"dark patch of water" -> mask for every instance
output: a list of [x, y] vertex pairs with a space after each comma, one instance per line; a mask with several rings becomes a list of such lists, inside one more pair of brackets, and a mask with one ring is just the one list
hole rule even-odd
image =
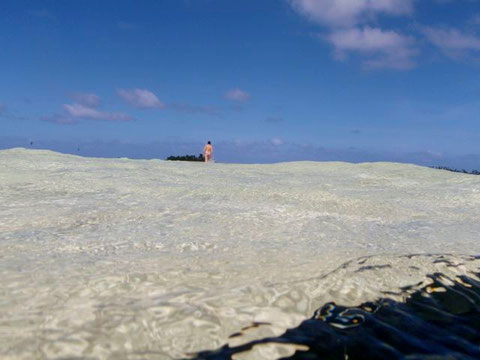
[[[196, 360], [210, 360], [231, 359], [236, 354], [250, 351], [253, 347], [271, 343], [296, 345], [306, 350], [298, 350], [291, 356], [283, 359], [299, 360], [326, 359], [330, 360], [389, 359], [427, 360], [440, 359], [480, 359], [480, 283], [476, 278], [480, 273], [475, 273], [472, 277], [460, 276], [452, 280], [440, 273], [429, 275], [432, 283], [414, 291], [415, 286], [401, 288], [399, 292], [407, 295], [404, 303], [385, 298], [372, 302], [364, 303], [357, 307], [346, 307], [329, 302], [316, 311], [313, 317], [301, 323], [298, 327], [288, 330], [280, 336], [265, 338], [234, 347], [225, 346], [213, 351], [204, 351], [194, 355]], [[241, 331], [231, 336], [241, 336]]]

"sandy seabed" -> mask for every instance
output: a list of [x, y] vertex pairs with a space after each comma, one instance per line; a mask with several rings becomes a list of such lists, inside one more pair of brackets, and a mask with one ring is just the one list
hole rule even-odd
[[[309, 318], [317, 308], [331, 300], [348, 306], [375, 299], [400, 287], [428, 281], [425, 275], [438, 272], [454, 277], [479, 269], [479, 260], [467, 255], [480, 254], [480, 177], [403, 164], [383, 163], [354, 164], [335, 162], [324, 163], [304, 162], [258, 165], [213, 164], [143, 160], [86, 158], [38, 150], [12, 149], [0, 152], [0, 358], [9, 359], [168, 359], [185, 357], [190, 353], [279, 334]], [[255, 359], [273, 359], [293, 353], [288, 347], [271, 346], [255, 354]], [[229, 339], [230, 335], [255, 322], [269, 323], [239, 338]], [[434, 262], [429, 254], [447, 254], [448, 262]]]

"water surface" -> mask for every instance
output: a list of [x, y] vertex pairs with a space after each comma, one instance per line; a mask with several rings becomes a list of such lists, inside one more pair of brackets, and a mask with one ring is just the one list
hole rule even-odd
[[[209, 164], [144, 160], [84, 158], [45, 151], [14, 149], [0, 152], [0, 269], [2, 281], [0, 292], [0, 356], [4, 359], [164, 359], [181, 358], [203, 350], [216, 349], [231, 341], [231, 335], [255, 323], [269, 323], [251, 335], [256, 339], [279, 335], [309, 319], [316, 310], [331, 301], [349, 307], [384, 297], [384, 292], [391, 292], [390, 298], [401, 301], [398, 288], [426, 281], [428, 274], [440, 272], [453, 278], [466, 275], [478, 268], [474, 261], [465, 263], [462, 256], [480, 254], [480, 177], [407, 165], [386, 163], [364, 164], [299, 162], [269, 165]], [[451, 254], [449, 260], [459, 266], [431, 262], [431, 257], [401, 257], [410, 254], [441, 254]], [[348, 266], [366, 255], [370, 258], [368, 266], [389, 266], [359, 273]], [[275, 347], [264, 358], [280, 357], [282, 351]]]

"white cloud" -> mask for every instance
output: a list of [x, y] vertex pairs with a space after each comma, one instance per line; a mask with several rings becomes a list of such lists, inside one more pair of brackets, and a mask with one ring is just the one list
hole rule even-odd
[[423, 32], [426, 37], [431, 43], [439, 48], [449, 56], [455, 57], [461, 55], [463, 55], [471, 51], [480, 51], [480, 37], [476, 36], [473, 34], [466, 33], [454, 28], [446, 28], [424, 27]]
[[302, 15], [327, 29], [319, 37], [330, 43], [335, 49], [334, 53], [337, 60], [344, 60], [351, 54], [359, 54], [364, 67], [371, 69], [381, 68], [400, 69], [408, 69], [414, 66], [413, 56], [417, 53], [414, 47], [415, 42], [413, 38], [392, 30], [386, 30], [368, 25], [376, 20], [379, 15], [402, 16], [410, 15], [413, 11], [414, 0], [288, 0], [294, 9]]
[[244, 102], [248, 101], [251, 97], [249, 93], [240, 89], [236, 88], [236, 89], [229, 90], [229, 91], [225, 93], [224, 97], [229, 100], [239, 102]]
[[90, 93], [75, 93], [70, 96], [74, 101], [75, 101], [80, 104], [88, 107], [95, 108], [99, 106], [100, 104], [100, 98], [96, 94]]
[[63, 107], [70, 116], [74, 118], [80, 118], [96, 120], [117, 121], [130, 121], [134, 119], [127, 114], [121, 113], [104, 112], [78, 103], [74, 103], [72, 104], [64, 104]]
[[154, 93], [148, 90], [144, 89], [134, 89], [130, 90], [118, 89], [117, 93], [125, 102], [134, 107], [143, 109], [150, 108], [162, 108], [165, 106], [158, 98]]
[[406, 15], [411, 13], [413, 9], [413, 0], [288, 0], [294, 9], [304, 16], [318, 23], [331, 27], [348, 27], [367, 22], [373, 19], [377, 14], [400, 15]]
[[370, 68], [380, 68], [407, 69], [413, 67], [414, 63], [412, 59], [416, 52], [413, 48], [414, 40], [411, 38], [398, 33], [394, 31], [387, 31], [377, 28], [372, 28], [367, 26], [362, 29], [358, 28], [339, 29], [334, 31], [325, 37], [335, 48], [335, 57], [341, 60], [345, 59], [350, 53], [360, 53], [364, 58], [364, 65]]

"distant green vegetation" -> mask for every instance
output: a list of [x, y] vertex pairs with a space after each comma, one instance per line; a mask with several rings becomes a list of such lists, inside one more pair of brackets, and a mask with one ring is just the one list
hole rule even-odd
[[176, 156], [170, 156], [165, 160], [176, 161], [189, 161], [204, 162], [205, 160], [203, 154], [199, 154], [198, 158], [194, 155]]
[[436, 166], [432, 167], [432, 168], [449, 171], [461, 173], [475, 175], [480, 175], [480, 171], [478, 170], [474, 170], [470, 171], [470, 172], [464, 169], [459, 169], [451, 168], [443, 166]]

